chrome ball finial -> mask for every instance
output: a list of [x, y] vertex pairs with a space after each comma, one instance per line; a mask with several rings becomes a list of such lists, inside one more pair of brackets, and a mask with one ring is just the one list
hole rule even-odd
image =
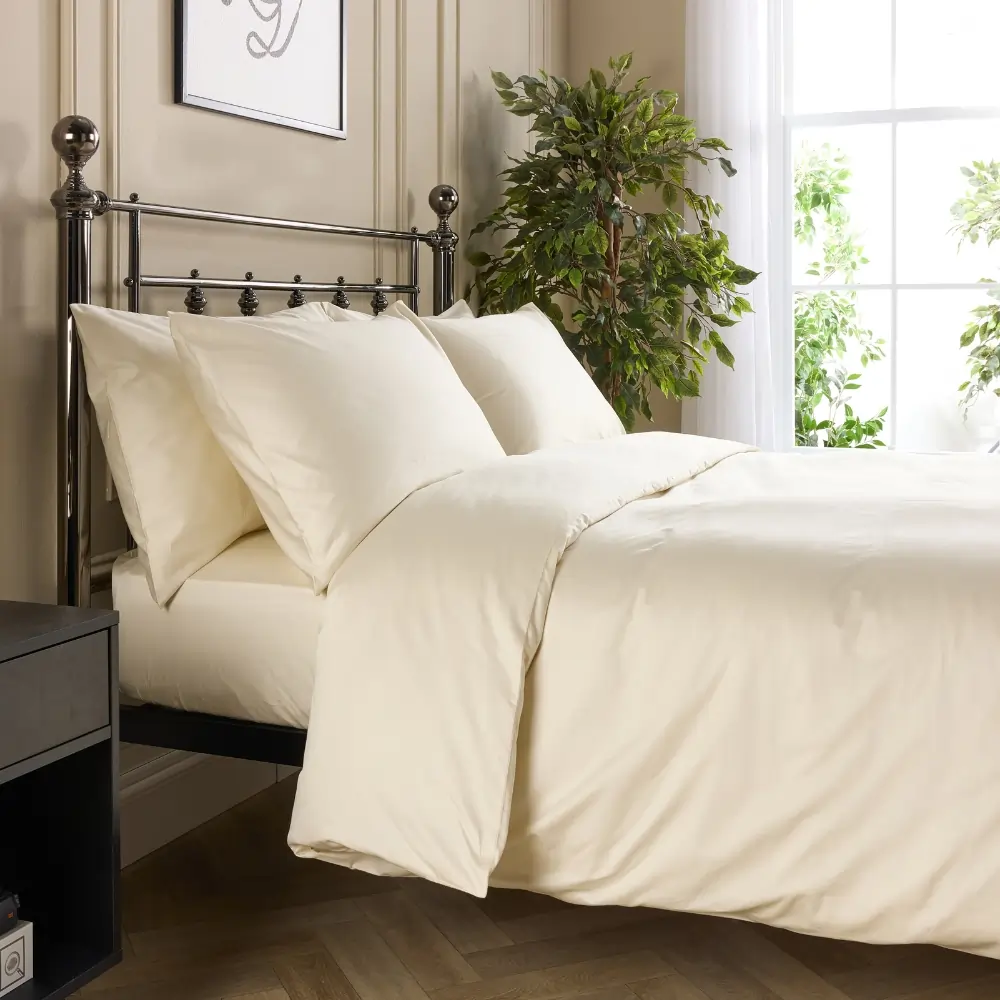
[[100, 141], [99, 131], [90, 119], [75, 114], [62, 118], [53, 129], [51, 139], [53, 147], [64, 163], [71, 168], [81, 169], [97, 151]]
[[52, 144], [67, 169], [67, 174], [63, 183], [53, 194], [50, 200], [59, 218], [91, 219], [107, 210], [108, 198], [103, 192], [90, 190], [84, 178], [83, 168], [98, 149], [100, 141], [99, 132], [92, 121], [81, 116], [71, 115], [63, 118], [54, 127], [51, 138]]
[[457, 190], [450, 185], [442, 184], [432, 189], [429, 196], [429, 205], [440, 219], [447, 219], [455, 212], [459, 203], [459, 196]]

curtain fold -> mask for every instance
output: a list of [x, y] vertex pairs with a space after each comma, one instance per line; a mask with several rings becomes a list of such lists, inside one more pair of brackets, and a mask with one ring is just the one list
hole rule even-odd
[[729, 180], [718, 166], [696, 167], [691, 177], [693, 188], [718, 200], [725, 208], [718, 225], [729, 236], [733, 260], [763, 273], [745, 293], [755, 310], [735, 327], [722, 332], [736, 359], [733, 371], [714, 359], [705, 369], [700, 398], [683, 401], [682, 428], [687, 432], [742, 441], [769, 450], [792, 446], [793, 386], [787, 339], [783, 334], [783, 301], [780, 256], [783, 233], [780, 173], [783, 160], [780, 92], [780, 0], [687, 0], [685, 113], [694, 119], [700, 135], [721, 137], [732, 149], [730, 156], [739, 173]]

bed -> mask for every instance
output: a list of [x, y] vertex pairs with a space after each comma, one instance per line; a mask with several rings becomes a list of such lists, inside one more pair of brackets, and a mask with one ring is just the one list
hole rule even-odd
[[[339, 396], [314, 371], [338, 372], [330, 347], [285, 325], [281, 352], [255, 360], [257, 377], [235, 393], [213, 367], [252, 333], [181, 316], [171, 322], [179, 352], [203, 353], [204, 399], [216, 391], [237, 409], [202, 407], [219, 439], [246, 433], [227, 452], [249, 483], [275, 434], [306, 462], [293, 463], [294, 502], [277, 486], [283, 472], [269, 465], [258, 497], [271, 532], [248, 533], [184, 582], [168, 606], [152, 600], [133, 556], [118, 559], [112, 584], [123, 619], [122, 675], [125, 692], [147, 703], [122, 709], [123, 740], [302, 765], [288, 839], [294, 853], [379, 874], [419, 876], [481, 896], [491, 884], [541, 891], [580, 903], [641, 905], [737, 917], [815, 934], [882, 943], [934, 943], [1000, 958], [1000, 619], [1000, 464], [994, 457], [882, 453], [764, 454], [739, 443], [664, 433], [624, 435], [595, 418], [588, 440], [513, 449], [501, 442], [502, 413], [487, 427], [481, 462], [438, 469], [387, 499], [367, 521], [342, 508], [351, 546], [313, 516], [344, 489], [362, 506], [383, 488], [381, 468], [329, 413]], [[86, 388], [80, 363], [63, 373], [69, 510], [62, 526], [65, 601], [84, 603], [90, 594], [86, 509]], [[81, 158], [96, 142], [88, 122], [60, 128], [72, 195], [60, 201], [65, 262], [63, 305], [86, 300], [88, 211], [188, 213], [82, 193]], [[388, 437], [424, 420], [465, 447], [479, 448], [476, 428], [503, 399], [486, 381], [457, 420], [390, 404]], [[451, 305], [455, 239], [447, 220], [456, 196], [440, 189], [431, 197], [440, 221], [433, 234], [376, 234], [429, 242], [435, 254], [435, 314]], [[441, 441], [418, 438], [385, 458], [385, 479], [440, 457]], [[439, 364], [457, 327], [411, 316], [434, 334], [421, 348]], [[552, 412], [560, 419], [594, 386], [586, 379], [569, 387]], [[144, 277], [134, 251], [130, 289], [149, 284], [187, 286], [191, 279]], [[269, 394], [261, 427], [246, 429], [265, 380]], [[368, 345], [399, 329], [376, 320]], [[527, 314], [525, 350], [543, 343]], [[417, 272], [393, 291], [415, 297]], [[329, 293], [337, 284], [276, 283]], [[446, 407], [445, 382], [424, 405]], [[524, 436], [525, 421], [508, 420], [504, 432]], [[280, 225], [238, 216], [217, 221]], [[531, 373], [548, 363], [541, 347]]]

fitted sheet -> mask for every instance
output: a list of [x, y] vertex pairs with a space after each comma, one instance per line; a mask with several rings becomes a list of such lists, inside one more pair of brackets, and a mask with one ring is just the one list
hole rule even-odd
[[145, 574], [134, 552], [119, 557], [113, 569], [113, 599], [120, 616], [120, 686], [123, 694], [138, 701], [191, 711], [302, 728], [307, 726], [313, 683], [316, 645], [324, 598], [313, 593], [309, 579], [289, 561], [266, 530], [244, 536], [187, 580], [165, 608], [158, 607], [151, 595]]

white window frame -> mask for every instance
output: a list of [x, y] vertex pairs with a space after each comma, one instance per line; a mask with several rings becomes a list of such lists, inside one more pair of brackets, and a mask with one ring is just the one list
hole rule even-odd
[[804, 128], [883, 124], [891, 125], [890, 235], [891, 239], [890, 281], [886, 283], [857, 282], [843, 287], [852, 291], [887, 291], [891, 293], [889, 340], [890, 390], [887, 445], [895, 449], [897, 437], [897, 364], [898, 304], [899, 292], [911, 290], [946, 291], [981, 291], [1000, 287], [1000, 283], [899, 283], [897, 271], [897, 219], [899, 210], [897, 184], [898, 124], [971, 120], [1000, 120], [1000, 106], [896, 108], [897, 62], [897, 0], [891, 0], [890, 49], [890, 108], [846, 112], [794, 113], [794, 0], [780, 0], [780, 32], [782, 109], [780, 190], [779, 235], [781, 247], [773, 247], [773, 259], [781, 273], [782, 321], [785, 346], [782, 363], [777, 366], [776, 377], [787, 380], [785, 398], [792, 398], [792, 411], [782, 429], [791, 447], [794, 443], [794, 300], [797, 293], [834, 287], [820, 284], [797, 284], [792, 281], [794, 229], [793, 197], [794, 193], [794, 138], [797, 131]]

